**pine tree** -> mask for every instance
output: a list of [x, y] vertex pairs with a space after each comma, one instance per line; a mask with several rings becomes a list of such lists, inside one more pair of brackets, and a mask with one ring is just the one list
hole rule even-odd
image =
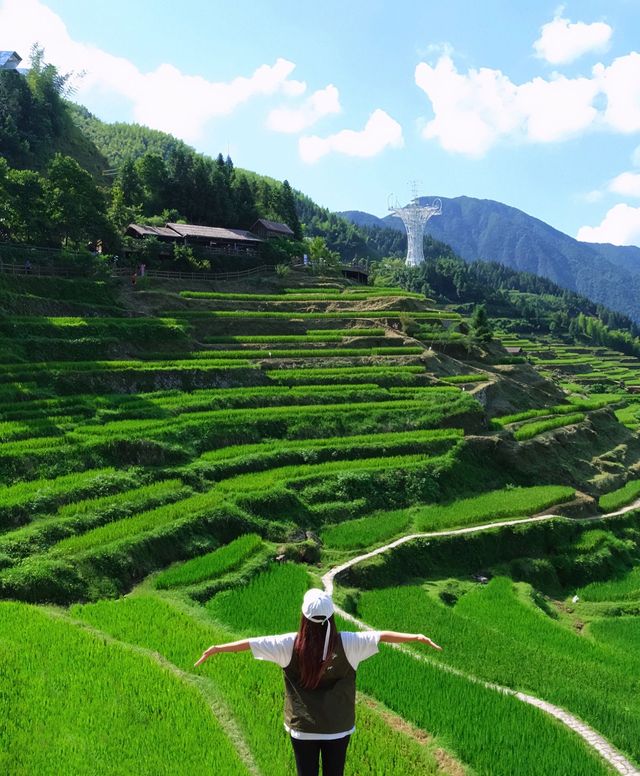
[[302, 228], [298, 216], [296, 208], [295, 199], [289, 182], [285, 179], [282, 186], [281, 197], [281, 211], [285, 222], [292, 230], [294, 234], [295, 240], [302, 240]]
[[471, 336], [473, 341], [484, 344], [490, 342], [493, 337], [492, 328], [484, 304], [480, 304], [475, 306], [471, 322]]

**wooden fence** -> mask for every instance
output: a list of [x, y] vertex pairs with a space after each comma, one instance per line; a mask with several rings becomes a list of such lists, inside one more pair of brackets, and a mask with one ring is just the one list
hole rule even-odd
[[[204, 281], [231, 280], [238, 280], [258, 275], [271, 274], [275, 274], [275, 267], [272, 265], [261, 265], [249, 269], [233, 272], [213, 273], [189, 271], [145, 269], [144, 276], [152, 278]], [[131, 277], [133, 274], [133, 270], [129, 268], [118, 268], [113, 270], [111, 274], [118, 277]], [[136, 277], [141, 277], [139, 271]]]
[[[189, 271], [145, 269], [145, 276], [150, 278], [213, 282], [218, 281], [234, 281], [262, 275], [274, 274], [276, 270], [274, 265], [262, 265], [248, 269], [232, 272], [213, 273]], [[0, 274], [19, 276], [78, 278], [88, 278], [101, 273], [93, 273], [92, 268], [72, 267], [67, 267], [51, 264], [30, 263], [30, 260], [24, 263], [6, 262], [0, 259]], [[341, 273], [358, 275], [357, 279], [365, 283], [368, 275], [367, 270], [358, 266], [346, 264], [340, 266]], [[132, 268], [120, 267], [111, 267], [106, 271], [113, 277], [131, 278], [136, 270]], [[304, 265], [294, 265], [291, 269], [303, 269]], [[135, 277], [140, 277], [139, 271]]]
[[16, 263], [5, 262], [0, 259], [0, 273], [17, 276], [58, 277], [63, 277], [67, 278], [76, 277], [90, 277], [94, 274], [89, 270], [73, 267], [66, 267], [48, 264]]

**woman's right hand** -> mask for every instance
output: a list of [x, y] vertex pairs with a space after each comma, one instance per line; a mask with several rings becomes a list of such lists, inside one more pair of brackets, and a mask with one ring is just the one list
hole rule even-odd
[[216, 645], [212, 645], [212, 646], [205, 650], [200, 658], [194, 665], [195, 668], [200, 665], [212, 655], [216, 653]]

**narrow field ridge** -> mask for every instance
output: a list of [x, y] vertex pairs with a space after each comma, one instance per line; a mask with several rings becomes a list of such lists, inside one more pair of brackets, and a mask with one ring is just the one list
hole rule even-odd
[[[487, 682], [457, 669], [432, 660], [401, 645], [391, 645], [414, 659], [427, 662], [441, 669], [493, 690], [512, 696], [523, 702], [536, 707], [555, 718], [576, 733], [622, 776], [640, 776], [640, 771], [601, 735], [582, 721], [565, 710], [542, 699], [499, 685]], [[331, 569], [322, 576], [322, 583], [326, 592], [332, 596], [336, 576], [363, 561], [418, 538], [433, 538], [481, 532], [490, 529], [546, 521], [553, 519], [571, 519], [560, 515], [549, 513], [537, 516], [436, 532], [418, 533], [407, 535], [367, 553], [357, 556], [346, 562]], [[604, 515], [595, 515], [583, 520], [600, 520], [621, 515], [640, 507], [640, 498], [628, 506]], [[336, 611], [340, 616], [365, 630], [374, 630], [371, 626], [359, 620], [336, 606]]]

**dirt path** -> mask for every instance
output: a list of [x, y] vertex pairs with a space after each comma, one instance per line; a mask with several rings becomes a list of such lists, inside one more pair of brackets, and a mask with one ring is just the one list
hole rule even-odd
[[[514, 697], [523, 702], [536, 707], [555, 718], [575, 732], [622, 776], [640, 776], [640, 771], [603, 737], [579, 719], [563, 709], [539, 698], [499, 685], [490, 683], [452, 667], [441, 663], [401, 645], [391, 645], [416, 660], [426, 662], [443, 670], [485, 687]], [[476, 533], [495, 528], [546, 521], [553, 519], [572, 519], [551, 513], [515, 520], [510, 520], [436, 532], [409, 534], [367, 553], [357, 556], [325, 573], [321, 579], [326, 593], [333, 594], [336, 576], [363, 561], [418, 538], [431, 538]], [[631, 504], [619, 510], [603, 515], [597, 515], [582, 519], [597, 521], [621, 515], [640, 507], [640, 498]], [[347, 620], [366, 630], [372, 630], [371, 626], [359, 620], [341, 609], [337, 608], [337, 612]]]

